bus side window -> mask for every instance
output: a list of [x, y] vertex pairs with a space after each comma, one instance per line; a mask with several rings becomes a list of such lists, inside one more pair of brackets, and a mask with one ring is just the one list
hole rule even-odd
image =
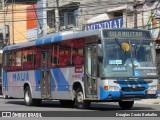
[[18, 70], [21, 66], [21, 60], [22, 52], [21, 51], [17, 51], [16, 54], [16, 64]]
[[68, 48], [63, 48], [61, 47], [59, 51], [59, 56], [58, 61], [59, 59], [59, 65], [62, 66], [66, 66], [70, 65], [71, 56], [70, 51]]
[[51, 54], [51, 59], [52, 67], [56, 67], [57, 63], [57, 48], [58, 47], [54, 46], [52, 51]]
[[23, 69], [30, 69], [34, 67], [34, 61], [33, 57], [34, 59], [33, 51], [31, 50], [24, 50], [23, 53], [22, 61]]
[[5, 71], [6, 70], [10, 70], [12, 59], [11, 60], [12, 54], [9, 50], [8, 52], [5, 52], [4, 55], [4, 62], [3, 60], [4, 64], [3, 63], [4, 66]]
[[84, 64], [84, 60], [83, 49], [78, 49], [77, 52], [72, 55], [72, 61], [73, 65], [83, 65]]
[[40, 68], [40, 48], [38, 46], [35, 51], [33, 52], [35, 52], [34, 55], [34, 64], [35, 68]]
[[33, 61], [34, 63], [33, 58], [33, 54], [31, 50], [27, 55], [27, 62], [28, 68], [33, 68]]

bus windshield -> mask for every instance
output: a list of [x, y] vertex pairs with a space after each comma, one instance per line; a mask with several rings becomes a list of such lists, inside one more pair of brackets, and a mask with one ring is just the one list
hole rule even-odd
[[151, 40], [137, 39], [139, 40], [133, 39], [131, 41], [128, 37], [128, 39], [104, 39], [103, 46], [103, 59], [102, 68], [101, 77], [143, 77], [153, 77], [157, 76], [157, 72], [155, 64], [155, 51], [154, 44]]

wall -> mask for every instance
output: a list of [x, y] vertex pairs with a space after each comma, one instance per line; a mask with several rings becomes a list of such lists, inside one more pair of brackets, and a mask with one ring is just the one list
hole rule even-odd
[[[64, 0], [59, 0], [59, 7], [65, 6], [71, 3], [75, 2], [79, 2], [80, 4], [79, 3], [78, 16], [78, 27], [79, 29], [83, 29], [85, 24], [87, 24], [87, 20], [88, 20], [101, 14], [107, 13], [108, 10], [112, 8], [115, 8], [120, 7], [127, 4], [123, 4], [126, 2], [126, 0], [118, 0], [114, 1], [108, 0], [66, 0], [68, 1]], [[54, 0], [48, 0], [48, 7], [52, 8], [53, 6], [53, 11], [55, 6], [56, 8], [56, 0], [52, 1]], [[108, 14], [108, 18], [107, 16], [105, 20], [113, 19], [113, 15], [111, 13], [113, 12], [109, 12]], [[128, 3], [129, 2], [133, 2], [133, 0], [127, 0]], [[121, 2], [121, 4], [116, 4], [120, 2]]]
[[[12, 5], [10, 4], [9, 3], [8, 8], [6, 8], [5, 24], [8, 25], [9, 25], [9, 33], [10, 35], [9, 40], [10, 44], [13, 44], [13, 40], [14, 38], [14, 43], [20, 43], [28, 41], [26, 40], [28, 39], [26, 38], [31, 39], [31, 37], [29, 37], [29, 33], [28, 36], [27, 35], [28, 31], [32, 28], [37, 28], [37, 26], [36, 15], [34, 14], [31, 15], [33, 16], [29, 16], [30, 13], [34, 13], [32, 9], [33, 9], [32, 5], [18, 4], [13, 4], [13, 14], [14, 12], [13, 16], [12, 15]], [[0, 19], [0, 24], [3, 25], [3, 19]], [[28, 9], [26, 8], [31, 9], [32, 12], [26, 10]], [[0, 17], [3, 18], [3, 14], [0, 14]], [[13, 17], [13, 18], [14, 24], [12, 21], [12, 17]], [[32, 37], [36, 38], [35, 35], [33, 36]], [[14, 30], [12, 26], [14, 25]], [[31, 20], [31, 19], [35, 19], [36, 20]], [[4, 11], [2, 10], [0, 10], [0, 11]], [[14, 36], [13, 34], [14, 32]]]
[[[158, 16], [157, 17], [156, 12], [159, 10], [160, 13], [160, 1], [158, 0], [154, 0], [156, 1], [152, 3], [148, 2], [145, 2], [145, 4], [139, 5], [136, 7], [137, 14], [138, 12], [137, 17], [137, 24], [139, 28], [150, 30], [152, 34], [153, 40], [160, 40], [160, 15]], [[158, 18], [159, 16], [159, 20]]]
[[[21, 5], [15, 4], [13, 5], [14, 9], [14, 15], [13, 13], [14, 19], [13, 18], [14, 24], [12, 21], [12, 5], [9, 5], [8, 8], [8, 12], [6, 16], [6, 24], [8, 24], [10, 28], [10, 44], [13, 44], [13, 40], [14, 38], [14, 43], [16, 43], [25, 42], [26, 40], [26, 15], [25, 11], [26, 5]], [[14, 25], [14, 30], [12, 27], [13, 23]], [[14, 31], [14, 36], [13, 33], [13, 29]]]

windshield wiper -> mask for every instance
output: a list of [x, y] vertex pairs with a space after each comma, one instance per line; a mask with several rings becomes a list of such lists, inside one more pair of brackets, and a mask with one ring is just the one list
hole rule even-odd
[[121, 44], [121, 42], [117, 39], [119, 38], [116, 38], [114, 39], [122, 50], [123, 51]]

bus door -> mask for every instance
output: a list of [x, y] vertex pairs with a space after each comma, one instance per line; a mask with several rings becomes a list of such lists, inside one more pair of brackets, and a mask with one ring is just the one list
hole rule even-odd
[[86, 98], [90, 98], [95, 99], [97, 98], [97, 58], [96, 49], [96, 45], [94, 44], [90, 44], [92, 45], [86, 45], [85, 52], [85, 83], [84, 81], [85, 85], [85, 92]]
[[49, 67], [51, 60], [50, 61], [51, 55], [51, 51], [49, 50], [45, 50], [47, 51], [42, 51], [41, 54], [41, 83], [40, 81], [41, 85], [41, 92], [42, 98], [47, 99], [51, 98], [51, 85], [50, 76], [51, 72], [50, 74], [50, 70], [49, 68], [51, 67]]

